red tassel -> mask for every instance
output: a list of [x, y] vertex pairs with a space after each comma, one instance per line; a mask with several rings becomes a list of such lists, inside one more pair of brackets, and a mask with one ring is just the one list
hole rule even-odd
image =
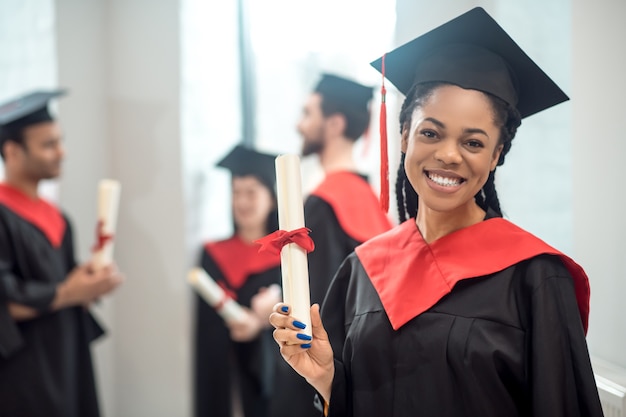
[[388, 214], [389, 206], [389, 179], [388, 156], [387, 131], [386, 98], [386, 90], [384, 85], [385, 73], [385, 54], [382, 57], [382, 77], [381, 98], [380, 121], [380, 155], [381, 159], [380, 174], [380, 202], [382, 211]]

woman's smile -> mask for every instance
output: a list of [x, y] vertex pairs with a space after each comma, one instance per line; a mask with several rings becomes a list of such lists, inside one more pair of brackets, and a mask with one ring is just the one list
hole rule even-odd
[[433, 190], [448, 193], [452, 193], [456, 191], [466, 183], [466, 179], [456, 174], [449, 172], [437, 170], [424, 170], [424, 174], [427, 179], [427, 183]]

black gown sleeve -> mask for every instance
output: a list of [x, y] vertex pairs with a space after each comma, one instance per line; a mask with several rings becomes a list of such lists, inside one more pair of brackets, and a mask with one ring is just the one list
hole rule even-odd
[[308, 254], [308, 259], [310, 283], [311, 304], [317, 303], [321, 304], [332, 279], [345, 257], [360, 243], [349, 237], [341, 227], [332, 208], [327, 202], [316, 196], [309, 196], [304, 207], [306, 225], [311, 231], [310, 235], [315, 244], [315, 250]]
[[[578, 308], [572, 279], [565, 268], [561, 267], [556, 273], [543, 280], [533, 293], [531, 304], [530, 363], [529, 367], [532, 404], [532, 415], [536, 417], [599, 417], [603, 415]], [[535, 263], [536, 274], [541, 275], [543, 271], [536, 270], [546, 267], [544, 263]]]
[[4, 303], [13, 302], [25, 305], [33, 308], [41, 312], [46, 311], [54, 298], [56, 291], [57, 282], [44, 282], [16, 276], [14, 270], [15, 251], [9, 239], [9, 235], [5, 227], [0, 219], [0, 302]]
[[0, 217], [0, 356], [8, 357], [20, 348], [24, 343], [17, 325], [9, 313], [8, 304], [12, 302], [23, 304], [35, 308], [40, 311], [46, 308], [52, 300], [56, 292], [56, 285], [38, 282], [30, 282], [20, 279], [13, 273], [15, 256], [14, 247], [10, 239], [9, 229], [5, 217]]

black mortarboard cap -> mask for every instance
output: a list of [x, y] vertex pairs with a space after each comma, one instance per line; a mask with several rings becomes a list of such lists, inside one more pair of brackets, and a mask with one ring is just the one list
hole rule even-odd
[[[384, 56], [384, 76], [406, 95], [414, 84], [435, 81], [451, 83], [467, 89], [473, 89], [489, 93], [498, 97], [517, 108], [522, 117], [527, 117], [555, 105], [568, 100], [567, 96], [524, 52], [484, 9], [477, 7], [397, 48]], [[382, 57], [370, 64], [382, 72]]]
[[273, 190], [276, 182], [275, 166], [275, 158], [278, 156], [259, 152], [241, 145], [236, 145], [226, 156], [217, 163], [217, 166], [230, 170], [233, 176], [254, 176], [261, 180], [267, 187]]
[[363, 85], [354, 81], [332, 74], [324, 73], [313, 91], [323, 96], [343, 105], [350, 106], [358, 110], [363, 110], [367, 111], [369, 102], [373, 95], [373, 87]]
[[4, 103], [0, 104], [0, 127], [13, 129], [22, 128], [42, 122], [53, 120], [48, 110], [48, 101], [65, 94], [66, 90], [54, 90], [52, 91], [36, 91], [23, 96], [18, 97]]

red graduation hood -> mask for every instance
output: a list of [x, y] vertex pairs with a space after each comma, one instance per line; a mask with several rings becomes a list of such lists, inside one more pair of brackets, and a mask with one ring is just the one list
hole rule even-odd
[[280, 265], [280, 254], [276, 254], [269, 251], [259, 252], [259, 245], [255, 243], [250, 244], [245, 242], [236, 235], [226, 240], [205, 244], [205, 250], [213, 259], [224, 276], [230, 287], [235, 290], [239, 289], [250, 275], [264, 272]]
[[559, 256], [574, 279], [575, 291], [582, 322], [586, 333], [588, 324], [590, 290], [588, 278], [583, 269], [570, 258], [545, 243], [538, 238], [502, 218], [492, 218], [449, 234], [429, 244], [425, 242], [415, 223], [415, 219], [410, 219], [388, 232], [375, 238], [356, 248], [356, 253], [378, 294], [392, 325], [395, 330], [429, 309], [452, 290], [456, 283], [462, 280], [493, 274], [520, 262], [541, 254], [550, 254]]
[[0, 204], [4, 205], [23, 219], [38, 228], [46, 237], [53, 247], [58, 248], [61, 244], [65, 233], [66, 223], [61, 213], [55, 206], [40, 198], [33, 199], [20, 190], [5, 183], [0, 183]]
[[320, 185], [311, 193], [327, 202], [333, 209], [340, 225], [347, 235], [359, 242], [364, 242], [390, 229], [392, 225], [388, 217], [380, 208], [380, 204], [368, 183], [356, 173], [345, 171], [339, 171], [328, 174]]

